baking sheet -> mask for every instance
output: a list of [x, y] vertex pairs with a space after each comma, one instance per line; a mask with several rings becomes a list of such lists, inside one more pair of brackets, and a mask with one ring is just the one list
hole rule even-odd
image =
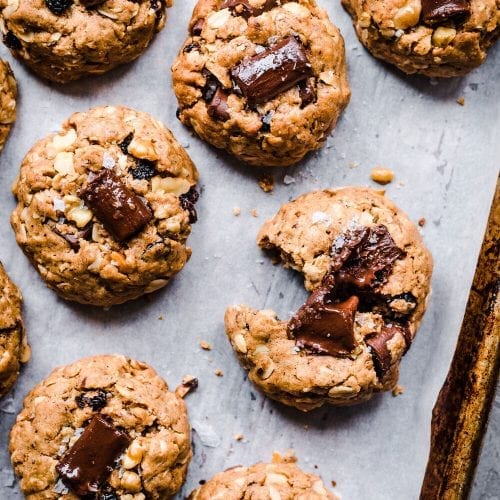
[[[406, 76], [372, 58], [357, 41], [348, 16], [336, 1], [319, 0], [345, 36], [352, 100], [325, 148], [289, 170], [272, 170], [276, 181], [274, 193], [265, 195], [257, 185], [258, 173], [201, 142], [175, 119], [176, 102], [171, 86], [169, 68], [185, 36], [194, 1], [178, 0], [170, 11], [166, 27], [139, 61], [101, 77], [61, 87], [39, 80], [16, 62], [12, 63], [20, 88], [18, 119], [0, 160], [0, 258], [24, 294], [26, 324], [33, 355], [10, 396], [0, 402], [0, 498], [20, 498], [10, 467], [7, 449], [8, 432], [27, 392], [56, 366], [92, 354], [118, 352], [149, 362], [174, 388], [187, 372], [200, 378], [200, 389], [186, 397], [192, 423], [195, 452], [183, 494], [226, 467], [270, 459], [273, 450], [294, 450], [303, 469], [319, 473], [344, 499], [417, 499], [428, 455], [431, 409], [445, 377], [453, 353], [499, 169], [500, 147], [500, 49], [492, 49], [486, 64], [465, 78], [442, 81]], [[259, 308], [272, 307], [284, 318], [307, 297], [298, 274], [274, 265], [255, 245], [256, 233], [265, 219], [273, 215], [282, 203], [310, 190], [351, 184], [370, 185], [369, 171], [378, 164], [394, 169], [396, 176], [386, 193], [416, 220], [425, 217], [424, 237], [435, 258], [432, 300], [417, 339], [403, 361], [400, 383], [405, 389], [403, 396], [380, 395], [366, 404], [351, 408], [324, 408], [306, 415], [266, 399], [247, 381], [224, 335], [223, 316], [226, 305], [241, 302]], [[198, 207], [199, 219], [188, 242], [194, 250], [190, 262], [166, 289], [150, 297], [105, 311], [63, 302], [47, 289], [17, 246], [7, 219], [15, 203], [9, 189], [24, 155], [35, 141], [55, 129], [71, 112], [105, 104], [123, 104], [148, 112], [167, 123], [200, 169], [202, 194]], [[213, 351], [203, 351], [198, 344], [202, 339], [213, 344]], [[0, 55], [12, 62], [12, 57], [2, 45]], [[231, 212], [236, 205], [242, 209], [238, 218]], [[242, 433], [245, 438], [238, 443], [233, 436]], [[225, 372], [222, 378], [214, 374], [216, 368]], [[464, 107], [455, 101], [463, 95]]]

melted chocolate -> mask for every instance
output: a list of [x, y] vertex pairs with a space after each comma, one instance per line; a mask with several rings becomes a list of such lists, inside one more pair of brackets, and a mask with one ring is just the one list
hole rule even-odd
[[120, 242], [124, 241], [140, 231], [153, 217], [152, 212], [143, 200], [123, 183], [111, 170], [104, 169], [92, 179], [90, 175], [87, 186], [80, 194], [86, 204], [94, 213], [108, 231]]
[[296, 346], [305, 347], [308, 351], [319, 354], [323, 353], [331, 355], [345, 355], [352, 351], [356, 345], [354, 334], [354, 320], [359, 300], [355, 295], [342, 302], [329, 302], [330, 289], [321, 287], [314, 291], [306, 302], [297, 312], [288, 324], [288, 333], [296, 339]]
[[382, 326], [380, 333], [366, 340], [366, 343], [369, 347], [372, 355], [376, 373], [379, 378], [383, 378], [390, 368], [392, 360], [387, 344], [397, 333], [401, 334], [405, 340], [406, 345], [408, 350], [411, 340], [411, 335], [407, 326], [393, 323]]
[[459, 22], [463, 20], [466, 16], [470, 15], [470, 4], [469, 0], [422, 0], [422, 9], [421, 16], [423, 21], [428, 24], [433, 24], [443, 22], [450, 20], [454, 20]]
[[301, 106], [303, 108], [308, 105], [316, 101], [317, 96], [315, 88], [315, 82], [314, 78], [310, 78], [299, 83], [299, 95], [302, 101]]
[[221, 89], [218, 86], [207, 108], [207, 112], [209, 116], [216, 120], [227, 121], [230, 117], [228, 110], [229, 108], [227, 102], [227, 94]]
[[131, 441], [126, 433], [113, 427], [102, 415], [96, 414], [92, 419], [80, 437], [69, 450], [65, 453], [56, 467], [62, 481], [65, 485], [78, 495], [83, 496], [97, 492], [112, 471], [114, 463]]
[[332, 269], [335, 273], [336, 285], [360, 288], [371, 288], [385, 281], [395, 261], [405, 256], [405, 252], [397, 247], [385, 225], [369, 227], [365, 227], [351, 231], [336, 239], [332, 247]]
[[247, 19], [253, 16], [257, 16], [271, 9], [277, 5], [277, 0], [267, 0], [261, 8], [256, 8], [251, 5], [248, 0], [225, 0], [221, 6], [221, 9], [228, 8], [235, 14], [240, 15], [246, 19]]
[[234, 81], [251, 106], [266, 102], [297, 84], [313, 75], [312, 69], [304, 47], [300, 40], [294, 36], [290, 36], [252, 57], [243, 59], [239, 64], [232, 69], [231, 74]]

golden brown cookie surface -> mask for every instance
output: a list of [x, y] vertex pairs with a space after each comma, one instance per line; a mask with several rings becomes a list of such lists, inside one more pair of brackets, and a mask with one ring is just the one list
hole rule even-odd
[[[86, 358], [55, 370], [29, 393], [10, 435], [10, 449], [12, 462], [23, 492], [27, 497], [53, 499], [61, 498], [74, 499], [97, 491], [105, 495], [138, 500], [145, 497], [154, 499], [169, 498], [179, 489], [184, 481], [191, 455], [190, 432], [184, 401], [168, 390], [167, 384], [147, 364], [116, 355]], [[89, 435], [89, 429], [95, 431], [97, 439]], [[94, 469], [90, 463], [98, 464]], [[80, 468], [77, 474], [71, 473]]]
[[92, 74], [101, 74], [117, 66], [134, 60], [146, 49], [157, 31], [161, 30], [165, 23], [165, 8], [171, 6], [171, 0], [0, 0], [0, 14], [5, 43], [14, 55], [42, 77], [55, 82], [64, 83]]
[[20, 292], [7, 275], [1, 263], [0, 264], [0, 372], [0, 397], [4, 396], [11, 388], [18, 376], [21, 364], [27, 362], [30, 356], [30, 350], [27, 344], [26, 335], [21, 315], [22, 298]]
[[0, 60], [0, 151], [2, 150], [11, 128], [16, 118], [16, 108], [17, 86], [15, 78], [8, 62]]
[[100, 107], [74, 114], [63, 124], [61, 131], [38, 142], [25, 157], [13, 190], [19, 202], [11, 218], [18, 243], [49, 286], [66, 299], [88, 304], [107, 306], [127, 301], [165, 286], [171, 277], [183, 268], [192, 252], [185, 244], [196, 216], [193, 204], [198, 195], [194, 187], [198, 176], [196, 168], [184, 150], [165, 126], [147, 114], [123, 107]]
[[304, 274], [306, 288], [313, 292], [308, 300], [289, 321], [280, 321], [272, 310], [258, 311], [243, 305], [228, 308], [225, 317], [226, 332], [242, 364], [249, 372], [249, 379], [271, 398], [306, 411], [327, 403], [337, 405], [353, 404], [370, 398], [374, 392], [392, 389], [397, 383], [400, 359], [410, 346], [425, 310], [430, 289], [432, 259], [415, 226], [395, 205], [375, 190], [355, 187], [312, 192], [282, 206], [277, 215], [265, 223], [258, 236], [258, 244], [280, 258], [285, 265]]
[[359, 39], [374, 56], [395, 65], [407, 74], [419, 73], [432, 77], [450, 77], [464, 75], [484, 62], [488, 49], [496, 40], [500, 34], [500, 3], [496, 0], [372, 0], [365, 1], [354, 0], [341, 0], [353, 19], [355, 29]]
[[332, 129], [349, 99], [350, 93], [346, 75], [344, 43], [339, 31], [330, 21], [325, 11], [319, 8], [314, 0], [284, 1], [249, 0], [243, 3], [220, 0], [200, 0], [196, 6], [190, 24], [190, 35], [172, 67], [174, 88], [179, 102], [178, 116], [185, 125], [192, 127], [199, 136], [216, 147], [225, 149], [241, 160], [256, 166], [287, 166], [300, 160], [307, 152], [320, 147]]

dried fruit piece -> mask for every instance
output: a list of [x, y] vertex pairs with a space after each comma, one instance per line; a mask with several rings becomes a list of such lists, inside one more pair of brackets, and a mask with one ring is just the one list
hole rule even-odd
[[156, 173], [156, 168], [155, 163], [149, 160], [142, 159], [138, 159], [136, 162], [136, 167], [130, 171], [134, 179], [141, 180], [149, 179], [153, 177]]
[[10, 49], [15, 50], [19, 50], [23, 47], [20, 41], [11, 31], [6, 31], [8, 32], [4, 35], [3, 40], [4, 44]]
[[111, 170], [104, 169], [92, 179], [90, 175], [87, 186], [80, 194], [87, 205], [110, 233], [120, 242], [124, 241], [138, 232], [151, 220], [153, 216], [149, 208], [142, 199], [126, 186]]
[[199, 198], [199, 193], [193, 185], [188, 192], [179, 196], [180, 204], [181, 202], [181, 207], [185, 210], [189, 212], [189, 219], [190, 223], [196, 223], [198, 218], [197, 219], [197, 214], [196, 210], [194, 206], [196, 202], [197, 202]]
[[252, 57], [244, 59], [230, 71], [234, 81], [251, 106], [265, 102], [294, 86], [299, 82], [314, 75], [304, 47], [300, 40], [294, 36], [290, 36]]
[[80, 437], [70, 449], [65, 453], [56, 467], [62, 481], [65, 485], [78, 495], [83, 496], [97, 492], [102, 484], [112, 471], [114, 463], [131, 441], [129, 437], [125, 432], [115, 428], [110, 422], [98, 413], [92, 419]]
[[93, 411], [99, 411], [106, 406], [108, 395], [103, 389], [99, 389], [93, 394], [82, 393], [75, 398], [78, 407], [83, 408], [87, 406], [91, 407]]
[[74, 2], [74, 0], [45, 0], [45, 3], [48, 9], [52, 12], [57, 15], [60, 15], [72, 6]]
[[129, 154], [128, 150], [128, 146], [129, 146], [133, 139], [134, 135], [135, 134], [131, 133], [130, 134], [126, 136], [124, 140], [119, 144], [119, 146], [123, 154], [127, 155]]

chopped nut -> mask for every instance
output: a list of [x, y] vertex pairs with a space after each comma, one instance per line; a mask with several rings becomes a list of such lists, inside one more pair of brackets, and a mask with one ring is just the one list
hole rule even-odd
[[393, 388], [392, 393], [393, 396], [396, 397], [403, 394], [404, 392], [404, 387], [398, 384]]
[[170, 177], [162, 178], [158, 176], [154, 176], [151, 181], [151, 187], [153, 192], [159, 192], [172, 193], [178, 196], [186, 193], [190, 190], [191, 186], [190, 182], [187, 179]]
[[54, 168], [57, 172], [65, 175], [74, 173], [73, 153], [69, 152], [59, 152], [56, 156], [54, 162]]
[[265, 175], [260, 176], [258, 180], [258, 183], [260, 187], [264, 192], [268, 193], [273, 191], [274, 187], [274, 180], [272, 176], [268, 174], [263, 174]]
[[371, 179], [376, 182], [380, 184], [385, 184], [389, 183], [393, 180], [394, 176], [394, 172], [392, 170], [381, 167], [374, 167], [371, 172]]
[[251, 211], [251, 215], [254, 217], [258, 217], [259, 214], [258, 213], [257, 209], [252, 209]]
[[422, 217], [418, 220], [418, 224], [421, 228], [422, 227], [426, 224], [426, 219]]
[[247, 344], [245, 339], [243, 335], [241, 334], [236, 334], [234, 338], [234, 343], [236, 347], [240, 352], [244, 354], [247, 353]]
[[215, 12], [209, 16], [208, 15], [207, 21], [207, 25], [212, 29], [216, 29], [220, 28], [226, 24], [229, 20], [231, 16], [230, 10], [226, 8]]
[[199, 344], [202, 349], [210, 351], [212, 348], [211, 344], [203, 340], [202, 339], [199, 343]]
[[65, 135], [57, 135], [53, 137], [52, 141], [52, 145], [56, 151], [64, 151], [68, 149], [75, 143], [77, 139], [77, 135], [75, 129], [71, 128]]
[[134, 492], [139, 492], [141, 489], [141, 480], [138, 474], [134, 472], [130, 471], [125, 471], [121, 479], [121, 486], [126, 490]]
[[146, 294], [151, 293], [160, 289], [167, 285], [168, 281], [169, 280], [163, 279], [157, 279], [152, 281], [148, 284], [144, 290], [145, 295]]
[[158, 155], [151, 140], [146, 140], [138, 138], [134, 136], [127, 149], [130, 154], [135, 157], [141, 159], [145, 159], [151, 161], [155, 161], [159, 159]]
[[183, 398], [189, 393], [196, 389], [198, 386], [198, 380], [195, 376], [187, 375], [182, 379], [182, 383], [176, 388], [175, 393], [179, 397]]
[[412, 26], [416, 25], [419, 21], [421, 10], [421, 5], [420, 1], [412, 0], [408, 4], [404, 6], [397, 10], [395, 14], [393, 19], [395, 28], [404, 30]]
[[456, 102], [460, 105], [463, 106], [465, 105], [465, 99], [462, 95], [461, 97], [457, 98]]
[[236, 206], [234, 208], [233, 206], [232, 212], [234, 216], [239, 216], [241, 214], [241, 210], [240, 207]]
[[371, 15], [367, 12], [363, 11], [365, 12], [362, 12], [358, 19], [358, 23], [360, 27], [365, 28], [366, 28], [370, 27], [371, 23]]
[[444, 47], [448, 45], [452, 42], [456, 35], [456, 30], [453, 28], [439, 26], [432, 34], [432, 41], [433, 45], [440, 47]]
[[86, 226], [92, 219], [93, 215], [91, 211], [84, 207], [78, 207], [69, 211], [66, 215], [67, 218], [72, 221], [76, 224], [78, 228], [82, 228]]
[[134, 440], [129, 447], [126, 452], [122, 460], [122, 467], [127, 470], [136, 467], [142, 460], [144, 452], [145, 451], [141, 444], [136, 440]]
[[220, 369], [216, 369], [214, 372], [215, 375], [219, 377], [222, 377], [224, 374], [222, 370]]

